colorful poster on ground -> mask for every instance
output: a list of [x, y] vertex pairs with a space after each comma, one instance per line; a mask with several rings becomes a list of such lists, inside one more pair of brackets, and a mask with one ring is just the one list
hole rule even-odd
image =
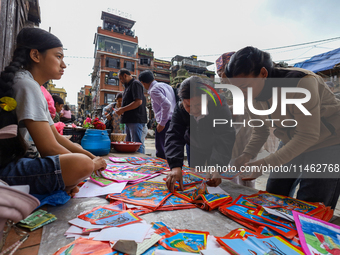
[[95, 220], [93, 224], [100, 225], [108, 225], [111, 227], [119, 227], [131, 224], [136, 223], [143, 220], [136, 215], [135, 215], [129, 210], [127, 211], [123, 211], [113, 215], [102, 218]]
[[140, 165], [145, 164], [152, 163], [152, 158], [150, 157], [140, 157], [132, 158], [134, 157], [130, 157], [127, 159], [128, 163], [135, 165]]
[[278, 236], [259, 238], [255, 236], [250, 236], [246, 235], [240, 238], [216, 237], [216, 240], [227, 249], [227, 250], [233, 254], [242, 255], [248, 254], [251, 255], [260, 255], [258, 254], [265, 255], [303, 255], [304, 253], [280, 237]]
[[185, 200], [181, 198], [174, 195], [171, 195], [162, 206], [157, 209], [160, 210], [170, 210], [185, 209], [196, 208], [196, 206]]
[[[251, 229], [256, 231], [260, 226], [264, 226], [268, 227], [282, 235], [287, 238], [292, 239], [297, 233], [295, 226], [289, 225], [294, 223], [284, 221], [285, 225], [283, 225], [279, 220], [274, 223], [272, 219], [266, 216], [262, 215], [262, 217], [255, 215], [256, 208], [251, 208], [237, 204], [237, 200], [232, 203], [233, 204], [227, 205], [223, 205], [219, 207], [219, 211], [236, 221], [245, 226]], [[242, 199], [242, 196], [238, 197]]]
[[127, 163], [128, 162], [126, 157], [109, 157], [110, 160], [115, 163]]
[[115, 171], [119, 170], [124, 167], [126, 167], [121, 165], [122, 164], [107, 164], [107, 165], [106, 169], [108, 170]]
[[293, 214], [297, 228], [300, 241], [302, 247], [305, 254], [310, 255], [335, 254], [340, 254], [340, 226], [335, 225], [315, 218], [310, 216], [299, 213], [294, 211]]
[[162, 182], [145, 181], [145, 182], [140, 183], [128, 186], [119, 194], [110, 194], [108, 197], [113, 200], [118, 200], [122, 201], [136, 205], [140, 205], [154, 210], [161, 206], [165, 201], [171, 194], [168, 190], [166, 185]]
[[150, 176], [150, 174], [141, 173], [129, 171], [116, 171], [104, 170], [100, 172], [102, 173], [101, 174], [104, 178], [118, 182], [122, 182], [137, 181], [146, 178]]
[[209, 232], [198, 231], [190, 230], [176, 230], [172, 233], [170, 233], [162, 237], [162, 238], [159, 242], [163, 247], [169, 250], [175, 251], [195, 253], [199, 253], [201, 251], [199, 250], [204, 250], [206, 249], [207, 239]]
[[300, 212], [306, 214], [313, 214], [318, 212], [319, 210], [320, 205], [316, 203], [311, 203], [296, 199], [284, 196], [264, 192], [262, 193], [261, 193], [246, 197], [245, 199], [252, 203], [265, 207], [272, 208], [285, 208], [279, 211], [289, 214], [293, 215], [288, 211], [292, 211], [292, 210]]
[[58, 251], [53, 254], [56, 255], [80, 255], [85, 254], [84, 251], [87, 254], [98, 255], [109, 255], [114, 254], [109, 242], [96, 241], [89, 239], [81, 238], [80, 236], [80, 238], [69, 244], [59, 249]]
[[152, 174], [162, 172], [166, 170], [166, 168], [152, 165], [143, 165], [139, 166], [127, 167], [121, 170], [126, 171], [130, 171], [135, 172], [148, 174]]
[[189, 185], [199, 183], [201, 183], [204, 179], [205, 178], [201, 177], [200, 176], [190, 172], [184, 172], [183, 175], [183, 185]]
[[107, 179], [102, 176], [99, 170], [95, 170], [97, 171], [93, 171], [90, 177], [91, 180], [95, 183], [103, 187], [106, 186], [110, 185], [111, 184], [115, 182], [111, 180], [109, 180]]
[[80, 215], [78, 215], [78, 218], [91, 222], [92, 224], [96, 224], [96, 220], [110, 216], [120, 213], [120, 211], [107, 208], [104, 206], [98, 206], [87, 212]]

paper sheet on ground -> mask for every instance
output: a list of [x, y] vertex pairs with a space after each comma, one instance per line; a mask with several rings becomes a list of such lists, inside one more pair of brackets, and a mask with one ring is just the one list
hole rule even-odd
[[270, 214], [280, 217], [289, 221], [294, 222], [294, 218], [291, 214], [291, 216], [285, 213], [281, 213], [281, 212], [274, 209], [263, 206], [264, 210], [268, 212]]
[[72, 225], [65, 233], [66, 235], [73, 234], [81, 234], [83, 233], [82, 228], [78, 227], [79, 226]]
[[97, 228], [95, 229], [101, 228], [99, 229], [106, 227], [106, 225], [99, 225], [91, 224], [90, 222], [77, 218], [70, 220], [69, 223], [76, 226], [83, 228], [90, 229], [92, 229]]
[[155, 250], [155, 255], [182, 255], [197, 254], [197, 253], [180, 252], [175, 251], [161, 250]]
[[80, 188], [78, 193], [76, 193], [74, 197], [76, 198], [87, 197], [92, 197], [110, 194], [111, 193], [121, 193], [124, 188], [125, 188], [126, 184], [127, 183], [113, 183], [107, 186], [103, 187], [99, 185], [96, 184], [90, 180], [88, 180], [88, 181], [84, 183], [82, 187]]
[[207, 250], [219, 248], [222, 246], [217, 242], [215, 237], [211, 235], [209, 235], [207, 239], [206, 251]]
[[101, 232], [97, 231], [94, 231], [96, 232], [90, 232], [89, 237], [92, 238], [99, 234]]
[[138, 223], [134, 223], [136, 224], [132, 224], [120, 227], [113, 227], [101, 230], [99, 234], [95, 236], [93, 240], [104, 241], [108, 241], [127, 240], [131, 240], [139, 243], [143, 242], [144, 239], [149, 230], [150, 230], [151, 226], [150, 224]]
[[73, 234], [69, 234], [71, 235], [67, 235], [66, 238], [75, 238], [75, 240], [81, 237], [83, 238], [87, 238], [87, 239], [91, 237], [88, 235]]
[[205, 250], [201, 250], [201, 254], [206, 255], [230, 255], [230, 253], [226, 251], [222, 248], [215, 248], [213, 249]]
[[223, 190], [223, 189], [218, 186], [217, 187], [213, 187], [207, 186], [208, 192], [211, 194], [224, 194], [229, 195], [228, 193]]
[[143, 242], [138, 244], [138, 246], [137, 250], [136, 255], [140, 255], [142, 254], [152, 246], [158, 242], [161, 238], [162, 237], [157, 234], [153, 234], [150, 239], [145, 239]]

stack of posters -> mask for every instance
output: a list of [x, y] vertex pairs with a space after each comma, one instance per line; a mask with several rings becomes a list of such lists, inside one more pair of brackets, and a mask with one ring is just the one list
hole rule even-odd
[[261, 254], [300, 255], [304, 254], [300, 248], [295, 246], [288, 242], [280, 236], [272, 236], [268, 237], [248, 230], [242, 229], [237, 229], [232, 231], [227, 235], [223, 237], [216, 237], [216, 239], [223, 248], [232, 254], [238, 254], [242, 255], [247, 254]]
[[303, 250], [306, 255], [311, 255], [334, 254], [340, 254], [340, 227], [322, 220], [294, 211], [293, 214], [295, 221], [301, 245]]
[[44, 210], [40, 209], [39, 209], [24, 219], [19, 222], [18, 225], [25, 228], [30, 229], [28, 230], [33, 231], [46, 225], [56, 220], [57, 218], [56, 219], [55, 215], [51, 214]]

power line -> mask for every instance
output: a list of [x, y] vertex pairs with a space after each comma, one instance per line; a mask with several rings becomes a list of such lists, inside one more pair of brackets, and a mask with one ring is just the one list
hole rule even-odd
[[[289, 48], [306, 45], [319, 43], [322, 44], [332, 41], [339, 40], [340, 38], [340, 37], [336, 37], [332, 38], [321, 40], [309, 42], [297, 44], [285, 46], [282, 46], [273, 48], [263, 49], [263, 51], [266, 51], [280, 49]], [[216, 56], [220, 56], [224, 53], [220, 53], [220, 54], [200, 55], [196, 57], [207, 57]], [[301, 48], [284, 51], [280, 51], [282, 52], [286, 52], [301, 49], [306, 48], [310, 47], [309, 46], [307, 47], [301, 47]], [[171, 57], [159, 57], [160, 59], [164, 58], [162, 59], [169, 58], [173, 58]], [[321, 42], [323, 43], [320, 43]]]
[[278, 49], [287, 48], [299, 46], [311, 44], [322, 42], [324, 42], [334, 40], [339, 40], [340, 38], [340, 37], [336, 37], [332, 38], [321, 40], [311, 42], [303, 43], [292, 45], [278, 47], [265, 49], [263, 50], [274, 50]]
[[[319, 47], [317, 46], [331, 41], [339, 40], [340, 38], [340, 37], [335, 37], [333, 38], [332, 38], [321, 40], [303, 43], [302, 43], [291, 45], [277, 47], [265, 49], [262, 50], [267, 51], [280, 49], [291, 48], [295, 47], [313, 44], [318, 44], [312, 47]], [[91, 59], [95, 60], [100, 58], [81, 56], [65, 56], [65, 58], [74, 58]], [[300, 47], [296, 49], [294, 49], [283, 51], [278, 52], [276, 53], [281, 53], [285, 52], [298, 50], [311, 47], [311, 46], [307, 46], [309, 47]], [[205, 57], [220, 56], [223, 54], [211, 54], [207, 55], [199, 55], [196, 57]], [[299, 57], [285, 60], [279, 60], [282, 61], [292, 61], [296, 59], [305, 59], [303, 58], [297, 58]], [[158, 59], [170, 59], [174, 57], [172, 57], [158, 57]], [[309, 58], [311, 57], [307, 57], [305, 58]], [[305, 51], [304, 55], [306, 53]]]
[[[314, 57], [315, 55], [313, 56], [306, 57], [296, 58], [281, 60], [277, 60], [274, 62], [280, 62], [285, 61], [283, 62], [290, 61], [301, 59], [306, 59]], [[309, 63], [318, 62], [321, 60], [315, 60], [313, 61], [309, 61]], [[331, 55], [333, 56], [331, 57], [338, 55], [340, 55], [340, 53], [336, 53]], [[328, 58], [328, 60], [334, 60], [338, 58], [336, 58]]]

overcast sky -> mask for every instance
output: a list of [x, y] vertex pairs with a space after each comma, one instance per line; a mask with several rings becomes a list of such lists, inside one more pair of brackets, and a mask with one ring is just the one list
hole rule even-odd
[[[91, 85], [90, 76], [94, 62], [94, 37], [98, 26], [102, 26], [101, 13], [109, 8], [128, 13], [132, 20], [136, 21], [134, 28], [139, 40], [139, 46], [143, 48], [152, 48], [155, 57], [160, 59], [169, 60], [176, 55], [190, 56], [197, 55], [199, 59], [214, 62], [223, 53], [236, 50], [249, 45], [262, 49], [266, 49], [328, 39], [340, 36], [340, 6], [338, 0], [321, 1], [317, 0], [287, 0], [283, 1], [273, 0], [204, 0], [175, 0], [171, 1], [155, 0], [126, 0], [122, 1], [108, 0], [85, 1], [75, 0], [40, 0], [41, 20], [40, 27], [47, 30], [51, 27], [51, 32], [60, 38], [65, 48], [65, 61], [68, 66], [63, 77], [53, 82], [59, 87], [64, 87], [68, 94], [66, 100], [71, 104], [77, 104], [77, 93], [83, 85]], [[335, 49], [340, 47], [340, 39], [330, 42], [269, 51], [274, 61], [285, 60], [291, 64], [302, 61], [308, 57]], [[215, 71], [215, 64], [208, 68]]]

